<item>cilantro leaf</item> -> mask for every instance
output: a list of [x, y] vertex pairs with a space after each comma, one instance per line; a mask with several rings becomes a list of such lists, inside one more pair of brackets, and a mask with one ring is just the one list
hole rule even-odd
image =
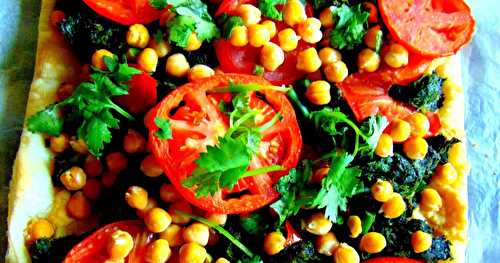
[[283, 16], [282, 12], [277, 9], [275, 5], [285, 4], [287, 0], [259, 0], [259, 6], [258, 6], [261, 11], [263, 15], [273, 19], [279, 21], [283, 20]]
[[237, 26], [241, 26], [244, 25], [243, 19], [241, 17], [237, 16], [228, 16], [224, 21], [222, 28], [222, 35], [225, 39], [229, 39], [231, 35], [233, 28]]
[[149, 4], [154, 8], [160, 10], [164, 9], [168, 7], [168, 1], [166, 0], [149, 0]]
[[359, 149], [362, 154], [372, 155], [381, 135], [386, 127], [389, 125], [389, 121], [384, 116], [380, 115], [373, 115], [375, 116], [370, 116], [367, 120], [363, 122], [360, 128], [363, 134], [364, 143], [360, 145]]
[[58, 105], [51, 105], [43, 110], [38, 112], [30, 117], [27, 121], [27, 127], [30, 132], [36, 132], [45, 133], [53, 136], [57, 136], [61, 133], [63, 125], [63, 120], [58, 111]]
[[187, 47], [189, 37], [194, 30], [196, 26], [196, 22], [193, 18], [186, 16], [177, 16], [171, 20], [167, 24], [169, 31], [169, 41], [175, 43], [181, 47]]
[[334, 20], [337, 21], [335, 28], [330, 32], [330, 42], [333, 48], [353, 50], [358, 45], [362, 43], [365, 34], [367, 29], [367, 22], [370, 12], [364, 11], [361, 4], [356, 5], [351, 7], [345, 4], [344, 4], [339, 7], [335, 7], [333, 10]]
[[172, 132], [170, 127], [170, 123], [169, 119], [165, 119], [158, 117], [156, 117], [154, 121], [155, 121], [155, 123], [159, 129], [153, 134], [160, 139], [165, 140], [172, 139]]

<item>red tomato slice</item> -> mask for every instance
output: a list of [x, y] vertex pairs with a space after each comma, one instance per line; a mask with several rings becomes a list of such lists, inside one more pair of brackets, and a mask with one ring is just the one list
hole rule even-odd
[[240, 4], [252, 4], [254, 5], [258, 2], [255, 0], [223, 0], [219, 6], [215, 14], [215, 16], [219, 16], [223, 14], [233, 15], [233, 16], [237, 15], [236, 10]]
[[155, 104], [157, 99], [157, 81], [147, 73], [141, 73], [143, 74], [134, 75], [129, 82], [129, 94], [117, 97], [114, 99], [118, 104], [122, 105], [130, 112], [134, 114], [140, 114], [144, 112]]
[[146, 246], [153, 240], [154, 234], [150, 233], [146, 231], [141, 221], [121, 221], [107, 225], [101, 228], [72, 248], [65, 258], [63, 263], [79, 263], [83, 262], [88, 263], [101, 263], [109, 258], [108, 254], [106, 250], [108, 240], [111, 234], [117, 230], [127, 231], [134, 239], [134, 247], [125, 261], [126, 262], [140, 263], [145, 262], [144, 256], [146, 252]]
[[392, 36], [402, 44], [411, 50], [419, 54], [427, 56], [436, 57], [452, 55], [471, 40], [475, 26], [475, 22], [471, 14], [470, 8], [461, 0], [415, 0], [411, 1], [389, 0], [380, 0], [378, 2], [381, 15]]
[[430, 137], [434, 136], [438, 134], [441, 128], [441, 124], [439, 114], [434, 112], [427, 112], [426, 115], [428, 119], [430, 124], [428, 134], [427, 132], [426, 137]]
[[380, 258], [375, 258], [364, 261], [364, 263], [421, 263], [425, 261], [401, 257], [378, 257]]
[[287, 234], [285, 245], [287, 247], [297, 242], [299, 242], [303, 239], [300, 236], [287, 219], [285, 222], [285, 226]]
[[[253, 211], [274, 201], [280, 195], [273, 189], [273, 184], [290, 169], [296, 166], [299, 158], [302, 141], [297, 121], [291, 104], [283, 93], [267, 90], [261, 92], [266, 100], [258, 98], [254, 92], [251, 96], [250, 106], [264, 110], [262, 123], [268, 122], [278, 111], [282, 114], [282, 119], [274, 125], [263, 132], [259, 155], [253, 158], [250, 165], [250, 169], [276, 164], [286, 167], [284, 171], [250, 177], [240, 180], [234, 189], [224, 189], [212, 196], [196, 199], [194, 190], [182, 187], [182, 181], [196, 169], [197, 165], [194, 161], [198, 158], [200, 153], [206, 151], [206, 146], [215, 144], [218, 137], [223, 135], [228, 126], [227, 116], [218, 109], [219, 100], [225, 98], [220, 93], [210, 94], [214, 89], [227, 86], [230, 81], [237, 83], [254, 83], [264, 85], [269, 85], [267, 81], [259, 77], [237, 74], [221, 74], [213, 77], [190, 83], [176, 89], [146, 115], [145, 122], [149, 130], [149, 140], [150, 148], [172, 183], [183, 197], [193, 204], [205, 210], [218, 213], [233, 214]], [[173, 139], [167, 140], [162, 140], [153, 135], [159, 128], [153, 123], [156, 117], [166, 118], [170, 120]], [[230, 194], [239, 194], [241, 197], [231, 197]]]
[[122, 25], [143, 24], [148, 24], [158, 19], [162, 12], [153, 8], [149, 4], [148, 0], [83, 0], [86, 4], [98, 14]]

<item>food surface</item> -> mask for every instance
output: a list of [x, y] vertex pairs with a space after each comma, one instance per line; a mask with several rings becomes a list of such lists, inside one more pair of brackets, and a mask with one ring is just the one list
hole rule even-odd
[[120, 1], [100, 0], [66, 1], [43, 0], [36, 70], [27, 107], [26, 121], [16, 162], [9, 198], [9, 247], [6, 262], [315, 262], [355, 263], [360, 262], [462, 262], [465, 250], [467, 220], [466, 177], [469, 169], [464, 146], [463, 91], [460, 85], [459, 58], [453, 55], [471, 40], [476, 25], [464, 1], [355, 1], [243, 0], [202, 1], [138, 0]]

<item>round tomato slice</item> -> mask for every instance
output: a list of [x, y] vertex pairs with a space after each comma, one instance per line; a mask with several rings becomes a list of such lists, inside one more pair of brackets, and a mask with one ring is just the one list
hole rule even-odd
[[[193, 204], [205, 210], [218, 213], [233, 214], [253, 211], [274, 201], [279, 195], [273, 188], [274, 183], [290, 169], [296, 166], [299, 158], [302, 141], [299, 128], [292, 106], [284, 94], [276, 91], [264, 90], [258, 95], [254, 92], [250, 94], [250, 107], [262, 109], [262, 123], [267, 123], [278, 111], [283, 117], [271, 127], [263, 131], [258, 153], [252, 158], [249, 170], [275, 164], [283, 166], [283, 171], [249, 177], [240, 180], [233, 189], [223, 189], [212, 196], [195, 198], [195, 189], [185, 188], [182, 183], [197, 167], [196, 161], [201, 153], [206, 151], [206, 147], [217, 143], [218, 137], [223, 136], [228, 127], [227, 115], [219, 110], [219, 101], [225, 97], [218, 93], [211, 93], [221, 87], [227, 87], [230, 81], [234, 83], [253, 83], [263, 85], [270, 85], [267, 81], [259, 77], [237, 74], [221, 74], [215, 76], [190, 83], [176, 89], [146, 115], [145, 122], [149, 130], [149, 142], [151, 150], [161, 165], [169, 179], [183, 197]], [[155, 123], [157, 117], [169, 120], [173, 139], [163, 140], [154, 135], [158, 128]]]
[[375, 258], [364, 261], [364, 263], [420, 263], [424, 262], [422, 260], [418, 260], [402, 257], [378, 257], [380, 258]]
[[157, 10], [150, 6], [148, 0], [83, 0], [86, 4], [98, 14], [122, 25], [143, 24], [147, 24], [159, 19], [162, 11]]
[[392, 36], [402, 44], [411, 50], [419, 54], [427, 56], [436, 57], [452, 55], [471, 40], [475, 26], [475, 22], [471, 14], [470, 8], [461, 0], [415, 0], [411, 1], [389, 0], [380, 0], [378, 2], [381, 15]]
[[146, 247], [153, 240], [154, 234], [147, 231], [141, 221], [120, 221], [104, 226], [98, 230], [71, 249], [62, 263], [79, 263], [83, 262], [88, 263], [101, 263], [105, 261], [109, 258], [108, 254], [106, 250], [108, 241], [111, 234], [118, 230], [126, 231], [134, 238], [134, 248], [124, 262], [130, 262], [139, 263], [146, 262], [145, 259]]

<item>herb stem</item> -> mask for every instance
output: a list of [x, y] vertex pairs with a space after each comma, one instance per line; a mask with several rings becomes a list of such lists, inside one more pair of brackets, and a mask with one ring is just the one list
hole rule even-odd
[[273, 126], [276, 122], [280, 120], [282, 116], [281, 115], [279, 112], [277, 113], [276, 113], [274, 117], [269, 121], [261, 126], [257, 128], [257, 131], [261, 133], [262, 132], [268, 129]]
[[255, 176], [258, 175], [271, 172], [280, 171], [284, 169], [284, 167], [280, 165], [271, 165], [269, 166], [263, 167], [247, 171], [240, 176], [240, 180], [242, 178]]
[[300, 111], [304, 117], [309, 118], [310, 118], [310, 113], [306, 106], [303, 105], [299, 99], [297, 94], [294, 90], [293, 88], [290, 88], [287, 93], [289, 98], [290, 98], [295, 105]]

